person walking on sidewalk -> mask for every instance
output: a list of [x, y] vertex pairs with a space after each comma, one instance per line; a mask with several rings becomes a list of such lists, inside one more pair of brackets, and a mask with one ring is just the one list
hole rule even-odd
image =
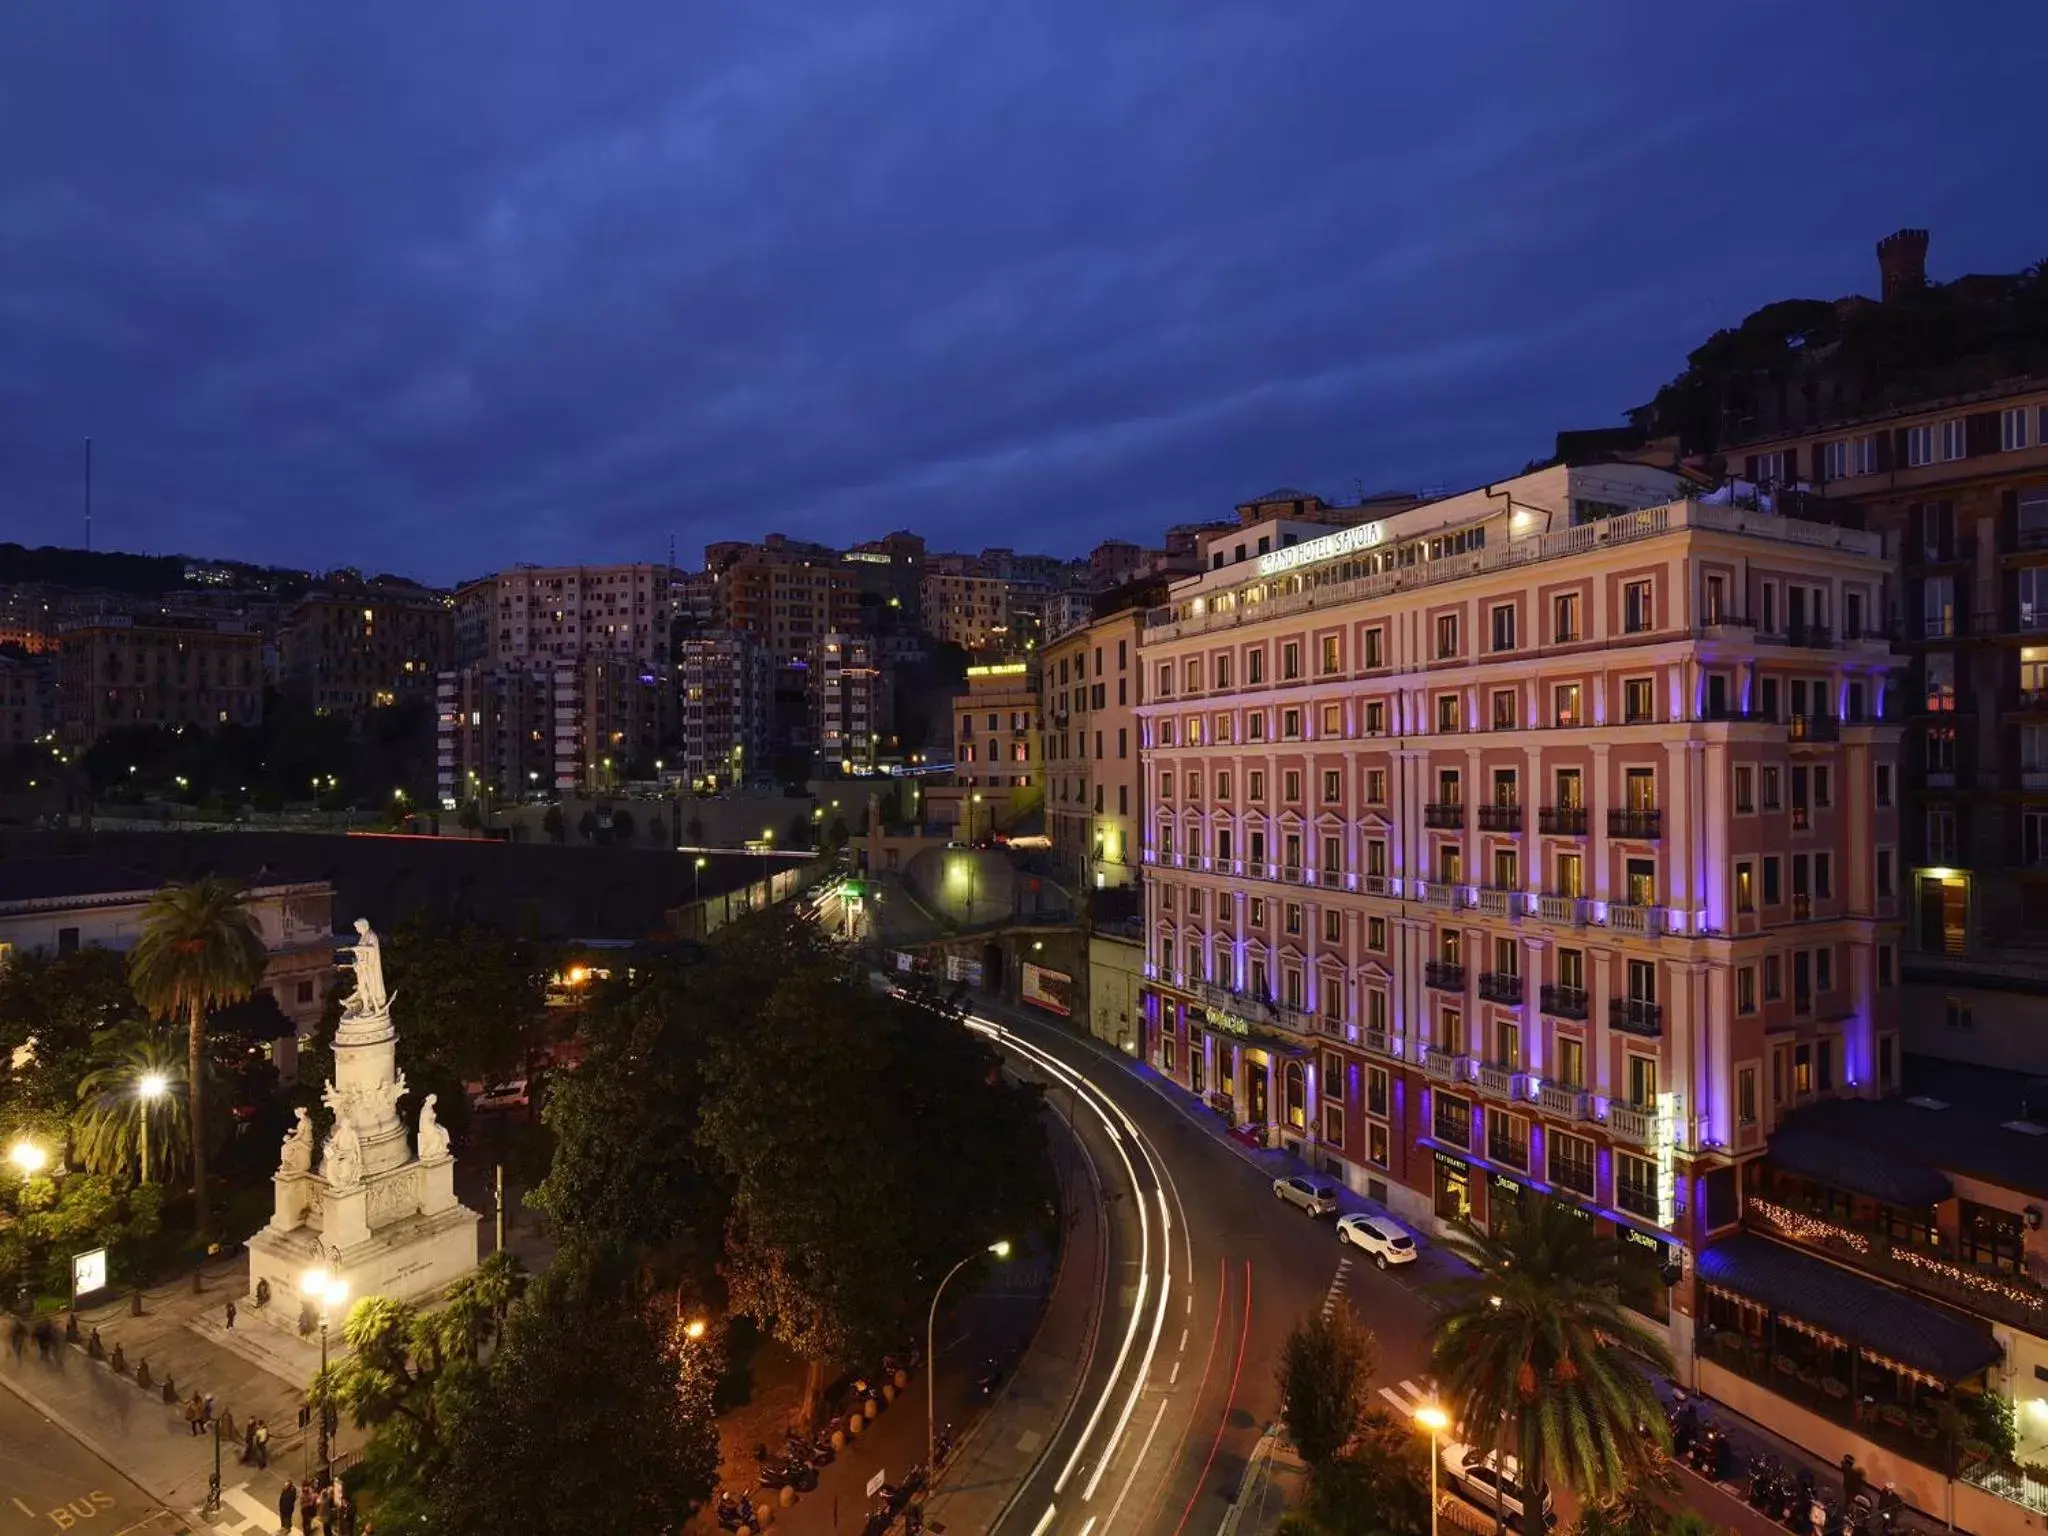
[[190, 1436], [197, 1437], [201, 1432], [201, 1426], [205, 1413], [204, 1399], [196, 1392], [187, 1401], [184, 1410]]
[[279, 1497], [280, 1536], [291, 1536], [292, 1520], [298, 1494], [297, 1486], [287, 1481]]
[[269, 1430], [265, 1421], [257, 1419], [255, 1423], [253, 1444], [258, 1467], [265, 1470], [268, 1466], [268, 1452]]
[[245, 1428], [244, 1444], [239, 1458], [244, 1465], [254, 1462], [258, 1421], [252, 1417]]
[[10, 1348], [18, 1364], [23, 1360], [29, 1333], [28, 1325], [21, 1317], [15, 1316], [10, 1331]]
[[50, 1359], [55, 1347], [55, 1330], [49, 1319], [45, 1318], [38, 1321], [34, 1330], [34, 1337], [40, 1358], [46, 1362]]
[[201, 1420], [202, 1429], [211, 1429], [216, 1418], [215, 1407], [215, 1395], [209, 1392], [204, 1395]]
[[225, 1305], [225, 1324], [227, 1331], [234, 1331], [237, 1312], [236, 1303], [231, 1299]]
[[316, 1497], [310, 1481], [301, 1485], [299, 1499], [299, 1510], [303, 1536], [312, 1536]]

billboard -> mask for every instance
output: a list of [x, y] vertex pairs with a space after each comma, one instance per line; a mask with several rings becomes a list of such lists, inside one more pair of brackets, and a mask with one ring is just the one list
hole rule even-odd
[[1070, 976], [1025, 962], [1021, 968], [1021, 995], [1024, 1002], [1067, 1017], [1072, 1015], [1073, 980]]
[[958, 954], [948, 954], [946, 970], [948, 981], [965, 984], [979, 989], [983, 984], [983, 962]]
[[97, 1248], [76, 1253], [72, 1260], [74, 1300], [104, 1290], [107, 1285], [107, 1252], [105, 1248]]

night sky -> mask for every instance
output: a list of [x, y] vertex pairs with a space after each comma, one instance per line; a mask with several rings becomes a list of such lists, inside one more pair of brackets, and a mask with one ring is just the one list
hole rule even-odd
[[1555, 429], [1611, 423], [1678, 370], [1689, 347], [1769, 299], [1875, 290], [1874, 240], [1902, 224], [1931, 227], [1933, 274], [2012, 270], [2048, 255], [2048, 165], [2038, 107], [2048, 8], [2035, 0], [1944, 7], [1876, 1], [1453, 4], [1032, 0], [1028, 4], [466, 0], [148, 4], [17, 0], [0, 20], [0, 540], [81, 543], [83, 437], [96, 439], [95, 546], [403, 572], [443, 583], [514, 561], [653, 559], [771, 530], [842, 543], [908, 525], [943, 547], [1081, 552], [1110, 534], [1145, 540], [1283, 482], [1327, 493], [1485, 481], [1548, 453]]

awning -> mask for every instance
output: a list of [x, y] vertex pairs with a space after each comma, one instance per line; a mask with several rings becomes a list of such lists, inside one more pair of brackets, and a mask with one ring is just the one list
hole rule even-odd
[[1770, 1137], [1768, 1158], [1773, 1168], [1898, 1207], [1924, 1209], [1953, 1197], [1952, 1182], [1934, 1167], [1837, 1138], [1823, 1132], [1786, 1127]]
[[1841, 1267], [1751, 1234], [1742, 1234], [1716, 1244], [1698, 1257], [1698, 1274], [1708, 1289], [1753, 1300], [1856, 1346], [1882, 1363], [1900, 1366], [1948, 1387], [2000, 1362], [2004, 1354], [1987, 1327], [1969, 1322]]

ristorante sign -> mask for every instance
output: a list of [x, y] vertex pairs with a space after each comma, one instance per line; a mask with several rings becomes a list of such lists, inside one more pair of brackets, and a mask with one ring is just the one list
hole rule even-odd
[[1385, 525], [1379, 521], [1341, 529], [1331, 534], [1260, 556], [1257, 563], [1258, 574], [1264, 578], [1306, 565], [1377, 546], [1385, 540]]

